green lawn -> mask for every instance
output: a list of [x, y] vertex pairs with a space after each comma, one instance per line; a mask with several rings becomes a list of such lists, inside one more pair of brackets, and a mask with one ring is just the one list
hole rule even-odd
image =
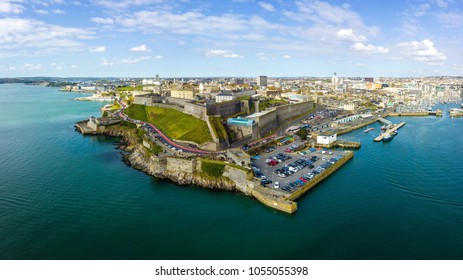
[[199, 144], [212, 141], [206, 122], [192, 116], [173, 109], [168, 108], [150, 107], [141, 105], [133, 104], [126, 109], [125, 112], [130, 118], [136, 119], [154, 124], [166, 134], [169, 138], [181, 140], [191, 141]]
[[202, 172], [207, 174], [208, 175], [214, 177], [218, 177], [222, 176], [225, 169], [225, 166], [229, 166], [234, 168], [239, 169], [249, 174], [253, 174], [249, 170], [241, 166], [234, 164], [226, 162], [219, 161], [208, 159], [201, 159], [201, 166]]
[[259, 110], [263, 111], [264, 110], [272, 106], [278, 106], [290, 104], [287, 101], [283, 100], [268, 100], [266, 101], [261, 101], [259, 104]]
[[133, 90], [139, 91], [143, 90], [143, 85], [138, 85], [135, 87], [129, 86], [121, 87], [117, 87], [116, 89], [118, 92], [123, 91], [135, 91]]
[[212, 177], [220, 177], [222, 176], [226, 165], [225, 164], [220, 162], [208, 161], [202, 160], [201, 168], [203, 173], [204, 173]]

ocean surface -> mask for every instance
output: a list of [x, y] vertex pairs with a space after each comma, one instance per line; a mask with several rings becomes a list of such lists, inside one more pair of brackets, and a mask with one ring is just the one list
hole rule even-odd
[[74, 122], [97, 115], [103, 103], [73, 101], [77, 94], [60, 92], [55, 88], [8, 84], [0, 87], [0, 259], [463, 259], [463, 119], [450, 119], [445, 109], [452, 105], [439, 105], [445, 114], [443, 118], [428, 117], [389, 118], [392, 122], [404, 121], [408, 122], [390, 143], [374, 143], [373, 139], [379, 132], [380, 124], [373, 124], [374, 130], [367, 134], [361, 129], [340, 137], [362, 142], [362, 147], [345, 166], [298, 200], [298, 211], [292, 215], [279, 212], [243, 195], [225, 192], [215, 192], [194, 187], [181, 187], [161, 181], [129, 167], [121, 161], [121, 152], [115, 149], [116, 138], [84, 136], [74, 131]]

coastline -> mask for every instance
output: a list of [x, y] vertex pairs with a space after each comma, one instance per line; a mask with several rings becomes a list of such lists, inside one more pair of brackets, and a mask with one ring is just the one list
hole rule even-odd
[[[123, 155], [123, 161], [131, 167], [144, 172], [158, 179], [172, 182], [180, 186], [194, 186], [211, 190], [240, 193], [254, 198], [258, 201], [271, 208], [276, 209], [291, 214], [298, 210], [296, 200], [316, 185], [328, 177], [353, 157], [353, 152], [346, 152], [346, 156], [340, 161], [331, 166], [321, 175], [307, 183], [299, 190], [291, 194], [276, 194], [272, 189], [268, 189], [260, 186], [260, 180], [254, 177], [246, 170], [237, 166], [224, 162], [220, 162], [196, 156], [185, 158], [162, 153], [158, 154], [154, 154], [145, 141], [144, 137], [139, 135], [136, 129], [124, 126], [114, 125], [92, 132], [91, 135], [101, 135], [120, 138], [121, 140], [116, 148], [127, 153]], [[210, 169], [210, 164], [215, 166], [213, 173]], [[217, 166], [223, 168], [217, 174]]]
[[201, 165], [201, 158], [179, 158], [172, 156], [156, 156], [143, 145], [130, 130], [124, 130], [116, 129], [112, 126], [102, 131], [92, 133], [91, 135], [100, 135], [120, 138], [121, 140], [116, 148], [124, 152], [123, 157], [123, 161], [128, 165], [149, 175], [161, 180], [166, 180], [175, 183], [180, 186], [195, 186], [207, 189], [218, 191], [238, 192], [248, 196], [252, 196], [252, 188], [255, 182], [247, 179], [247, 172], [230, 166], [226, 166], [223, 175], [219, 177], [214, 177], [202, 172]]

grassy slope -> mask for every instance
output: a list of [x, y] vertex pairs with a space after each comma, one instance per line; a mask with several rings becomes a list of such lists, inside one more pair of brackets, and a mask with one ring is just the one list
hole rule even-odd
[[220, 117], [209, 117], [209, 120], [216, 136], [219, 138], [220, 142], [225, 142], [227, 135], [225, 128], [221, 122], [221, 121]]
[[150, 107], [133, 104], [124, 112], [132, 118], [152, 123], [162, 130], [170, 138], [181, 140], [192, 141], [200, 144], [207, 142], [212, 141], [207, 124], [203, 121], [192, 116], [173, 109], [166, 108]]

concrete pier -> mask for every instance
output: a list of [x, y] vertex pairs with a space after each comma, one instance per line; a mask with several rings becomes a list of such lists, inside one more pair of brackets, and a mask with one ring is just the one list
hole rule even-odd
[[392, 122], [381, 117], [379, 117], [378, 120], [379, 122], [385, 125], [390, 125], [394, 124]]
[[406, 124], [405, 122], [400, 122], [399, 124], [395, 125], [394, 124], [391, 128], [387, 129], [385, 133], [381, 133], [379, 136], [374, 139], [375, 142], [379, 142], [383, 140], [384, 136], [384, 134], [389, 133], [389, 134], [395, 131], [396, 131]]

